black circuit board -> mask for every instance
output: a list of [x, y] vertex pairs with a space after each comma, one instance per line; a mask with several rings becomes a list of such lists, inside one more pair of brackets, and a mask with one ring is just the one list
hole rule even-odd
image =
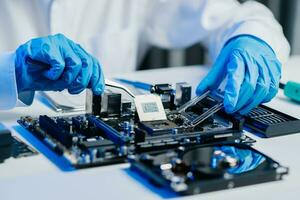
[[26, 157], [37, 155], [38, 153], [37, 151], [22, 141], [17, 137], [15, 136], [10, 136], [10, 143], [6, 145], [0, 146], [0, 164], [4, 162], [5, 162], [6, 159], [12, 158], [16, 159]]
[[[130, 101], [122, 101], [122, 94], [108, 93], [101, 96], [97, 96], [92, 99], [92, 114], [51, 117], [43, 114], [38, 117], [24, 116], [19, 119], [18, 123], [36, 137], [41, 142], [57, 155], [67, 161], [70, 166], [77, 168], [84, 168], [130, 162], [132, 169], [139, 172], [157, 184], [178, 194], [193, 194], [218, 190], [277, 180], [281, 180], [283, 175], [288, 174], [288, 169], [251, 147], [255, 141], [242, 133], [245, 126], [252, 130], [260, 132], [270, 137], [292, 133], [300, 132], [300, 120], [264, 106], [260, 106], [252, 111], [248, 116], [228, 115], [223, 110], [223, 101], [221, 97], [213, 95], [209, 92], [190, 100], [191, 88], [182, 83], [177, 86], [182, 91], [175, 98], [173, 90], [167, 83], [152, 88], [154, 93], [161, 97], [159, 102], [155, 101], [156, 97], [152, 101], [141, 101], [146, 99], [139, 99], [140, 104], [135, 101], [135, 108]], [[147, 109], [140, 115], [137, 105], [147, 102]], [[155, 119], [156, 114], [151, 120], [145, 120], [151, 112], [159, 114], [159, 119]], [[258, 161], [248, 166], [242, 163], [246, 160]]]
[[[79, 168], [119, 163], [125, 162], [128, 155], [132, 154], [137, 150], [141, 151], [156, 150], [162, 148], [172, 148], [181, 145], [186, 145], [203, 142], [206, 137], [211, 139], [212, 135], [219, 135], [218, 139], [226, 139], [233, 136], [232, 131], [232, 124], [228, 122], [218, 121], [217, 120], [211, 123], [206, 122], [200, 130], [194, 131], [189, 131], [185, 132], [183, 129], [174, 133], [174, 128], [181, 127], [173, 122], [169, 121], [150, 123], [143, 123], [137, 122], [127, 116], [123, 118], [102, 118], [91, 115], [80, 115], [65, 117], [49, 117], [45, 115], [38, 118], [26, 117], [22, 117], [18, 122], [27, 129], [57, 154], [66, 158], [74, 166]], [[170, 124], [166, 128], [166, 123]], [[226, 129], [228, 133], [225, 135]]]
[[258, 132], [260, 134], [264, 137], [273, 137], [290, 134], [297, 133], [300, 131], [300, 120], [296, 118], [276, 110], [263, 105], [260, 106], [256, 108], [255, 108], [249, 113], [245, 116], [245, 121], [246, 121], [245, 125], [254, 131]]
[[64, 117], [55, 117], [51, 118], [47, 116], [41, 116], [38, 118], [24, 117], [19, 120], [19, 123], [27, 129], [48, 147], [54, 151], [58, 155], [67, 159], [71, 165], [77, 168], [82, 168], [86, 167], [111, 164], [124, 162], [125, 155], [122, 151], [121, 146], [117, 145], [106, 137], [101, 130], [97, 129], [89, 123], [85, 115], [76, 115], [78, 116]]
[[11, 156], [14, 158], [18, 158], [27, 157], [35, 155], [39, 154], [38, 153], [37, 151], [25, 143], [15, 136], [12, 136], [12, 149]]
[[[234, 140], [241, 137], [241, 124], [239, 120], [233, 119], [229, 119], [215, 112], [207, 111], [209, 106], [202, 101], [200, 105], [196, 103], [190, 106], [183, 112], [177, 112], [177, 110], [172, 110], [166, 109], [167, 120], [140, 122], [135, 112], [128, 115], [128, 112], [115, 116], [96, 116], [91, 114], [59, 117], [51, 117], [44, 115], [34, 118], [29, 116], [20, 118], [19, 123], [38, 138], [58, 155], [67, 159], [73, 167], [80, 168], [126, 162], [128, 156], [136, 153], [148, 151], [155, 151], [161, 149], [170, 149], [178, 147], [179, 145], [184, 146], [219, 141]], [[203, 120], [196, 125], [191, 122]], [[206, 117], [201, 118], [202, 114]], [[214, 102], [214, 105], [219, 102]]]
[[[199, 97], [196, 97], [180, 107], [172, 109], [165, 108], [166, 120], [140, 121], [137, 113], [126, 110], [114, 112], [109, 111], [114, 115], [105, 114], [95, 115], [89, 114], [59, 117], [50, 117], [46, 115], [42, 115], [37, 118], [28, 116], [20, 118], [18, 122], [58, 155], [65, 158], [73, 166], [77, 168], [81, 168], [126, 162], [129, 156], [142, 153], [170, 149], [175, 149], [179, 146], [191, 146], [201, 144], [206, 144], [220, 142], [251, 142], [251, 140], [243, 135], [244, 119], [239, 116], [235, 116], [227, 115], [222, 109], [222, 100], [209, 94], [209, 93]], [[275, 111], [266, 107], [259, 107], [250, 114], [262, 121], [266, 118], [273, 117]], [[289, 121], [280, 122], [281, 127], [285, 126]], [[261, 114], [257, 112], [261, 110], [265, 111]], [[298, 124], [299, 120], [293, 118]], [[289, 116], [284, 116], [286, 120]]]

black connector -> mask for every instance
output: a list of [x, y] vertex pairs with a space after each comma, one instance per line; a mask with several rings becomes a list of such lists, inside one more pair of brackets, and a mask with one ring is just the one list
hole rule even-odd
[[249, 128], [253, 131], [256, 131], [261, 134], [265, 137], [270, 138], [268, 137], [273, 137], [285, 135], [295, 133], [299, 133], [300, 131], [300, 120], [298, 119], [283, 113], [276, 110], [263, 105], [261, 105], [256, 108], [253, 109], [250, 113], [245, 116], [245, 126]]
[[101, 120], [96, 117], [92, 115], [88, 116], [87, 117], [88, 122], [94, 125], [96, 129], [100, 129], [106, 136], [106, 137], [112, 141], [116, 144], [119, 145], [123, 145], [128, 142], [129, 142], [130, 138], [127, 137], [123, 135], [113, 128]]
[[41, 129], [58, 141], [64, 145], [69, 148], [70, 147], [72, 146], [72, 135], [68, 132], [62, 127], [55, 122], [54, 120], [49, 117], [45, 115], [43, 115], [39, 117], [39, 124]]

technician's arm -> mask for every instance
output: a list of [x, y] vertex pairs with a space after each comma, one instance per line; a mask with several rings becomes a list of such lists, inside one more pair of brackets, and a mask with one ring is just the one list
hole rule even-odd
[[281, 26], [277, 23], [270, 11], [262, 5], [252, 1], [240, 4], [236, 1], [230, 0], [190, 0], [171, 2], [167, 0], [158, 2], [154, 5], [149, 24], [146, 29], [150, 43], [156, 45], [169, 48], [175, 47], [179, 48], [189, 46], [201, 40], [209, 50], [211, 58], [215, 62], [210, 72], [199, 85], [196, 92], [199, 94], [208, 89], [215, 90], [223, 80], [226, 81], [224, 92], [224, 104], [226, 112], [234, 112], [238, 111], [243, 115], [260, 103], [269, 101], [274, 97], [277, 91], [281, 72], [281, 64], [287, 60], [289, 52], [289, 46], [282, 32]]
[[33, 39], [22, 45], [13, 53], [7, 53], [0, 55], [0, 109], [11, 109], [21, 102], [28, 105], [32, 103], [35, 91], [60, 91], [67, 88], [70, 94], [78, 94], [86, 88], [91, 88], [94, 94], [101, 94], [104, 89], [104, 77], [98, 60], [89, 54], [77, 44], [72, 41], [61, 34], [38, 38]]
[[187, 47], [201, 41], [208, 49], [212, 60], [214, 61], [227, 41], [236, 36], [245, 34], [255, 36], [266, 42], [274, 51], [281, 63], [285, 63], [289, 55], [290, 49], [289, 45], [283, 34], [282, 29], [268, 8], [258, 2], [250, 1], [241, 4], [234, 0], [155, 0], [151, 5], [147, 26], [145, 27], [149, 42], [153, 45], [168, 48], [182, 48]]
[[15, 107], [17, 103], [17, 98], [18, 98], [16, 82], [15, 74], [14, 59], [15, 58], [14, 53], [10, 52], [11, 53], [2, 53], [0, 56], [0, 110], [7, 109], [9, 109]]

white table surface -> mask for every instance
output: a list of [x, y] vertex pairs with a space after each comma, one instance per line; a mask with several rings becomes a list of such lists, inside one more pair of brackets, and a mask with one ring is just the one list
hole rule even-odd
[[[299, 199], [300, 191], [300, 133], [286, 136], [268, 139], [261, 139], [252, 135], [250, 136], [256, 140], [255, 147], [279, 162], [283, 165], [290, 167], [290, 174], [281, 181], [268, 183], [197, 195], [184, 197], [177, 197], [165, 190], [156, 187], [152, 185], [146, 180], [129, 170], [129, 164], [124, 164], [71, 171], [63, 171], [50, 161], [47, 157], [42, 154], [25, 158], [13, 159], [7, 159], [4, 164], [0, 164], [0, 200], [17, 199], [37, 199], [41, 200], [52, 199], [107, 199], [159, 199], [164, 198], [199, 199], [215, 199], [213, 200], [236, 199], [250, 200], [257, 199]], [[141, 71], [126, 75], [118, 76], [134, 80], [138, 80], [151, 83], [174, 83], [182, 81], [186, 81], [195, 86], [207, 72], [207, 67], [179, 67], [147, 71]], [[41, 114], [54, 115], [59, 115], [37, 100], [29, 107], [17, 108], [13, 110], [0, 112], [0, 120], [11, 130], [13, 134], [21, 138], [26, 142], [36, 143], [37, 141], [18, 125], [16, 121], [20, 116], [28, 115], [37, 116]], [[277, 96], [269, 105], [290, 115], [300, 118], [300, 105], [289, 101], [280, 91]], [[283, 68], [283, 83], [287, 80], [299, 81], [300, 69], [300, 57], [293, 57]], [[49, 156], [52, 156], [51, 151], [38, 147]]]

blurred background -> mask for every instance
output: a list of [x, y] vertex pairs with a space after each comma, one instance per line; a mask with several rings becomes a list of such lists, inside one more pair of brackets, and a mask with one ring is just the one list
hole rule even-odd
[[[205, 63], [206, 57], [204, 50], [199, 43], [193, 46], [186, 49], [180, 50], [167, 50], [154, 47], [149, 51], [144, 60], [139, 68], [140, 70], [152, 68], [168, 67], [177, 66], [190, 65], [201, 64]], [[300, 0], [256, 0], [269, 8], [273, 13], [275, 17], [279, 22], [282, 25], [284, 33], [288, 40], [291, 46], [291, 55], [300, 54], [300, 37], [296, 37], [300, 34]], [[242, 3], [249, 0], [238, 0]]]

